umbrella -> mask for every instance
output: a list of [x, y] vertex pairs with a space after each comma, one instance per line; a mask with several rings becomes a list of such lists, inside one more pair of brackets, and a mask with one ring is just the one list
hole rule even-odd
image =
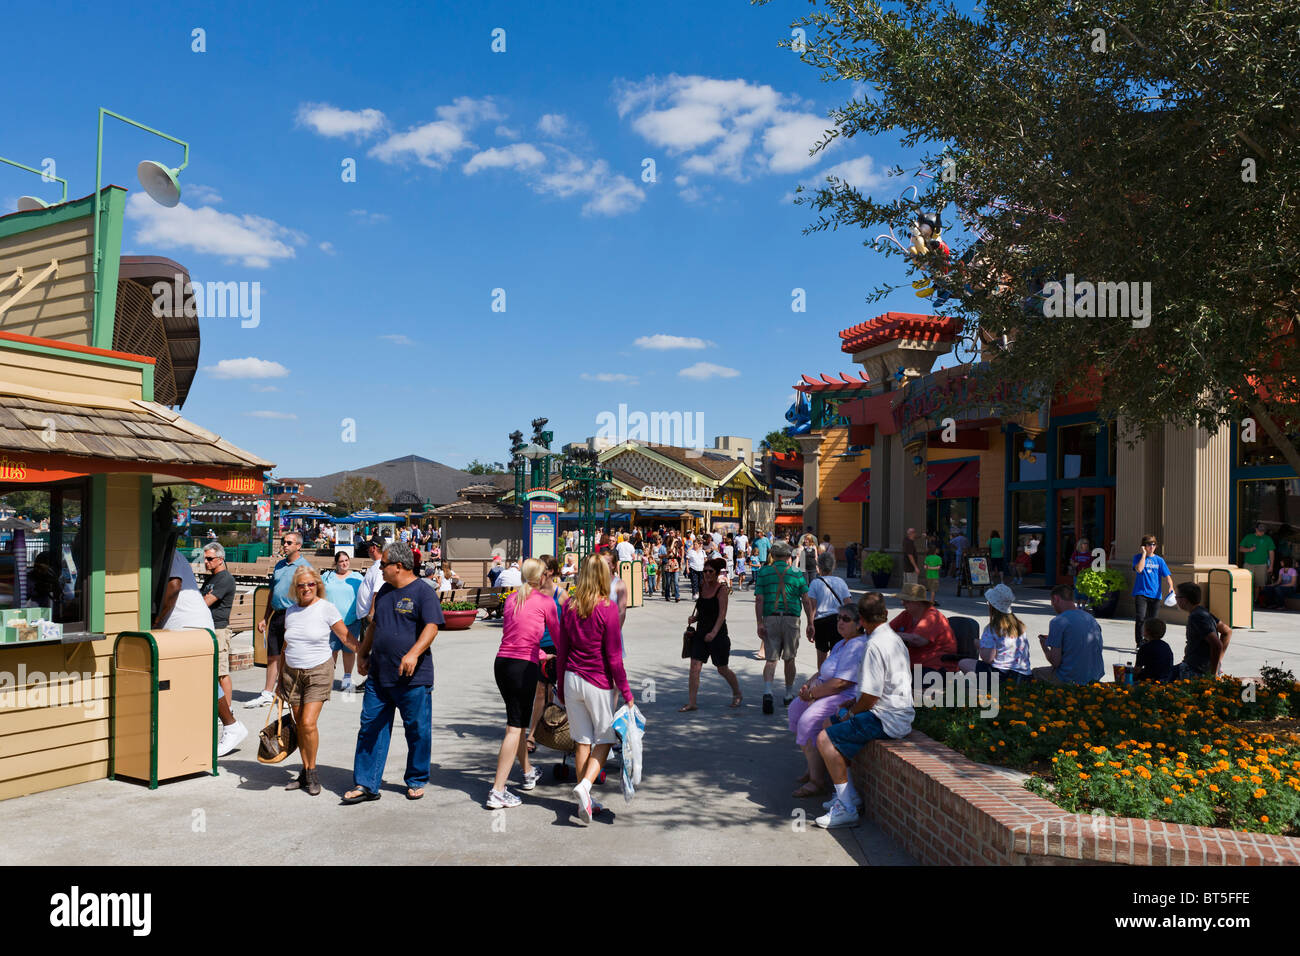
[[37, 529], [37, 524], [15, 516], [0, 518], [0, 530], [16, 530], [33, 531]]

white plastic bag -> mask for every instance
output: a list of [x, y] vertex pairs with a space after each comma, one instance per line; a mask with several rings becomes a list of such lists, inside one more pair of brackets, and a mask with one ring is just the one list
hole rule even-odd
[[641, 783], [644, 750], [643, 741], [645, 722], [644, 716], [634, 704], [630, 706], [626, 704], [614, 714], [613, 728], [620, 741], [622, 750], [622, 771], [621, 778], [623, 794], [626, 802], [631, 802], [635, 789]]

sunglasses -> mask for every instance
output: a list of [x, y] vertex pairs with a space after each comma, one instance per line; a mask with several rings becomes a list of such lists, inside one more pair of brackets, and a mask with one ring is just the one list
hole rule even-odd
[[859, 620], [859, 618], [855, 616], [840, 614], [837, 619], [842, 622], [857, 623]]
[[306, 588], [316, 588], [316, 584], [313, 582], [308, 582], [297, 585], [299, 589]]

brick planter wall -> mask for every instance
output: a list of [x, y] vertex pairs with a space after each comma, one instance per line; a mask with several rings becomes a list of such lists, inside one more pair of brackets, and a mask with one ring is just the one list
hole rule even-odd
[[919, 863], [935, 865], [985, 865], [1124, 864], [1147, 865], [1300, 865], [1300, 839], [1135, 819], [1069, 813], [1023, 788], [1017, 780], [977, 763], [916, 731], [900, 741], [874, 741], [853, 761], [852, 774], [868, 814]]

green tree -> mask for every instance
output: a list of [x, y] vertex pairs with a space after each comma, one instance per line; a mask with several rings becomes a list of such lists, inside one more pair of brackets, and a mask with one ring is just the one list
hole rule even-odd
[[476, 458], [469, 463], [464, 470], [469, 473], [475, 475], [505, 474], [504, 466], [500, 463], [485, 463]]
[[799, 452], [799, 447], [797, 441], [782, 430], [768, 432], [760, 442], [760, 449], [782, 453]]
[[[926, 269], [937, 291], [957, 296], [941, 308], [961, 319], [968, 350], [1009, 371], [986, 380], [1028, 376], [1058, 392], [1086, 382], [1097, 388], [1102, 415], [1123, 414], [1137, 440], [1168, 422], [1216, 428], [1251, 417], [1300, 472], [1300, 353], [1296, 183], [1299, 179], [1300, 6], [1289, 0], [1118, 0], [1103, 7], [1050, 0], [985, 0], [974, 18], [936, 0], [884, 4], [865, 0], [829, 0], [795, 23], [808, 38], [801, 58], [831, 79], [853, 80], [864, 92], [831, 113], [832, 124], [817, 150], [839, 139], [888, 135], [918, 154], [908, 165], [930, 177], [900, 179], [868, 196], [836, 179], [796, 197], [817, 215], [807, 232], [857, 225], [874, 236], [892, 227], [906, 247], [917, 212], [941, 212], [953, 252], [946, 270], [937, 256], [912, 257], [888, 242], [879, 245], [911, 279]], [[1068, 277], [1093, 283], [1135, 283], [1150, 290], [1142, 312], [1130, 301], [1128, 315], [1089, 316], [1087, 301], [1059, 316], [1038, 285]], [[882, 286], [867, 301], [877, 302], [895, 288]], [[1110, 287], [1109, 308], [1119, 306], [1119, 291]]]
[[344, 479], [336, 488], [333, 496], [337, 504], [344, 509], [345, 515], [369, 507], [379, 512], [386, 508], [389, 500], [388, 493], [380, 481], [373, 478], [357, 475], [353, 475]]

